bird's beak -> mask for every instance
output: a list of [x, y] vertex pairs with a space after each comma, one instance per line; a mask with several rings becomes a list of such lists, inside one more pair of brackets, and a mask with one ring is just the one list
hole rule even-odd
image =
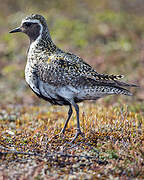
[[21, 28], [19, 27], [15, 29], [13, 29], [13, 30], [8, 33], [11, 33], [22, 32]]

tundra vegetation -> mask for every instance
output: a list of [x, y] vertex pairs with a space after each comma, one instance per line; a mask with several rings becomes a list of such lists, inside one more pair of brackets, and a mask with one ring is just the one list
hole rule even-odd
[[[113, 0], [109, 1], [105, 0], [101, 1], [97, 0], [86, 1], [60, 0], [46, 1], [34, 0], [26, 1], [10, 0], [4, 1], [0, 0], [0, 102], [0, 177], [7, 179], [46, 179], [50, 178], [57, 179], [112, 179], [116, 178], [121, 179], [144, 179], [144, 72], [144, 2], [141, 0]], [[68, 107], [52, 106], [48, 103], [36, 97], [26, 84], [24, 78], [24, 71], [26, 60], [26, 50], [28, 46], [28, 39], [25, 35], [21, 34], [15, 36], [8, 33], [13, 27], [17, 27], [23, 17], [32, 13], [39, 13], [46, 17], [52, 37], [57, 45], [61, 48], [74, 53], [80, 56], [95, 68], [99, 73], [117, 74], [121, 74], [125, 75], [124, 81], [138, 84], [140, 88], [134, 88], [130, 90], [135, 94], [131, 97], [119, 96], [109, 96], [103, 99], [96, 101], [80, 103], [80, 124], [86, 137], [79, 137], [73, 145], [70, 142], [74, 135], [76, 124], [76, 114], [74, 114], [68, 125], [65, 136], [60, 136], [59, 133], [64, 125], [67, 115]]]

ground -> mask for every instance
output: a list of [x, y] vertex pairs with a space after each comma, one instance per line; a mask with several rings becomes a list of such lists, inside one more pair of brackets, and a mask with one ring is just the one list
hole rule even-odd
[[119, 177], [123, 179], [128, 178], [137, 178], [142, 179], [144, 174], [143, 153], [144, 143], [144, 120], [142, 116], [131, 111], [128, 106], [111, 106], [108, 108], [91, 103], [91, 104], [80, 104], [81, 114], [80, 118], [81, 120], [82, 131], [85, 133], [85, 137], [79, 137], [77, 141], [73, 144], [70, 142], [75, 132], [76, 123], [75, 114], [72, 118], [64, 136], [60, 136], [60, 131], [64, 124], [66, 117], [66, 108], [41, 106], [40, 107], [34, 106], [29, 107], [23, 106], [5, 106], [1, 107], [2, 110], [0, 114], [1, 123], [0, 136], [1, 163], [0, 170], [1, 176], [8, 178], [13, 177], [20, 179], [28, 179], [32, 177], [36, 179], [46, 179], [52, 177], [55, 179], [77, 179], [78, 177], [83, 179]]

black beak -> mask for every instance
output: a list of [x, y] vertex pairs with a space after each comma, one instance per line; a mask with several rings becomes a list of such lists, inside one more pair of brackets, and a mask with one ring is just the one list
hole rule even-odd
[[19, 27], [9, 32], [10, 33], [22, 32], [21, 28]]

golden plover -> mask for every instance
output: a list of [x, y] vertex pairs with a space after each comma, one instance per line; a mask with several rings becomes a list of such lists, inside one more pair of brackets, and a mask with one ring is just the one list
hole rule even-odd
[[75, 136], [72, 141], [74, 141], [81, 133], [79, 121], [79, 106], [76, 104], [85, 100], [96, 100], [107, 95], [118, 94], [129, 95], [129, 96], [133, 94], [130, 91], [122, 87], [132, 86], [136, 86], [136, 85], [123, 82], [118, 80], [124, 76], [120, 75], [114, 75], [100, 74], [88, 64], [81, 58], [74, 54], [67, 52], [65, 52], [57, 47], [52, 40], [50, 35], [46, 21], [43, 16], [37, 14], [33, 14], [23, 19], [20, 27], [19, 27], [9, 32], [11, 33], [22, 32], [28, 35], [30, 39], [30, 45], [28, 51], [27, 58], [27, 62], [25, 70], [25, 77], [26, 81], [35, 94], [41, 98], [53, 104], [58, 105], [69, 105], [68, 117], [62, 130], [61, 133], [64, 133], [71, 116], [73, 112], [72, 105], [75, 109], [77, 118], [77, 130]]

